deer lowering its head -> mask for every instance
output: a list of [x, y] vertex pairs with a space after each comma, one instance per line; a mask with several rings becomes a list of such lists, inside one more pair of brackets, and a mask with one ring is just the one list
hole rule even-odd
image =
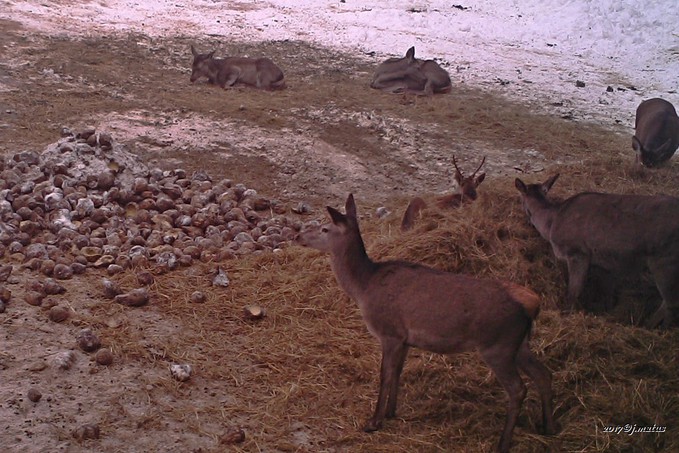
[[[441, 196], [436, 199], [436, 204], [440, 209], [458, 208], [462, 203], [476, 200], [478, 195], [476, 190], [486, 177], [484, 172], [477, 174], [485, 162], [485, 156], [482, 160], [481, 163], [471, 176], [464, 177], [456, 162], [454, 155], [453, 162], [455, 169], [455, 179], [458, 185], [458, 192], [452, 194]], [[415, 197], [409, 204], [404, 214], [401, 225], [401, 230], [404, 231], [410, 230], [414, 225], [416, 219], [420, 216], [422, 211], [427, 207], [427, 203], [420, 197]]]
[[403, 58], [391, 58], [386, 60], [378, 66], [371, 83], [371, 87], [393, 93], [412, 93], [422, 95], [431, 95], [435, 93], [442, 93], [449, 92], [452, 87], [449, 73], [433, 60], [420, 60], [415, 58], [415, 48], [411, 47]]
[[529, 336], [533, 320], [539, 311], [539, 297], [529, 289], [509, 282], [478, 279], [470, 276], [439, 271], [422, 265], [399, 261], [374, 262], [368, 257], [359, 229], [356, 206], [351, 194], [346, 202], [346, 215], [328, 206], [332, 222], [302, 231], [296, 240], [299, 244], [330, 253], [331, 266], [340, 287], [357, 302], [368, 329], [380, 342], [382, 350], [379, 394], [374, 414], [363, 427], [366, 432], [379, 430], [385, 418], [395, 417], [399, 381], [409, 347], [415, 347], [441, 354], [449, 354], [477, 349], [509, 396], [506, 422], [498, 446], [498, 452], [508, 452], [512, 435], [527, 389], [518, 371], [524, 372], [535, 384], [541, 396], [544, 431], [553, 433], [551, 374], [538, 360], [529, 347]]
[[642, 101], [636, 110], [635, 133], [633, 137], [633, 148], [637, 153], [637, 160], [647, 167], [659, 166], [671, 158], [679, 146], [679, 118], [673, 105], [668, 101], [658, 98]]
[[240, 83], [268, 90], [284, 88], [285, 84], [284, 75], [280, 68], [267, 58], [246, 58], [240, 57], [214, 58], [215, 51], [204, 54], [199, 53], [192, 45], [191, 50], [193, 55], [192, 72], [190, 80], [194, 82], [203, 77], [208, 79], [209, 83], [216, 84], [223, 88], [230, 87]]
[[546, 195], [560, 175], [556, 174], [540, 184], [527, 185], [517, 178], [514, 183], [520, 194], [523, 206], [532, 223], [543, 238], [549, 241], [556, 258], [566, 262], [568, 273], [568, 284], [567, 297], [571, 307], [577, 306], [591, 268], [595, 266], [619, 277], [638, 272], [647, 265], [653, 275], [657, 287], [663, 299], [662, 304], [646, 322], [647, 327], [669, 327], [671, 320], [670, 308], [679, 308], [679, 198], [661, 195], [624, 195], [586, 192], [575, 195], [560, 203], [550, 201]]

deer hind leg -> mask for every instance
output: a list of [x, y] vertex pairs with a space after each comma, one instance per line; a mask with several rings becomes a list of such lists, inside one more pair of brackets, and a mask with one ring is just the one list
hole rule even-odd
[[390, 338], [382, 338], [382, 358], [380, 374], [380, 385], [377, 403], [373, 417], [369, 419], [363, 429], [366, 433], [378, 430], [381, 426], [384, 419], [388, 414], [395, 415], [396, 404], [400, 374], [402, 370], [408, 348], [401, 340]]
[[520, 370], [524, 372], [535, 385], [540, 395], [542, 406], [542, 430], [544, 434], [551, 435], [556, 433], [553, 417], [553, 402], [552, 379], [551, 373], [537, 358], [534, 353], [530, 350], [527, 339], [522, 344], [517, 354], [517, 364]]
[[665, 329], [669, 328], [672, 323], [672, 311], [679, 308], [679, 257], [668, 257], [649, 260], [649, 267], [652, 273], [657, 287], [662, 297], [662, 301], [660, 306], [648, 319], [645, 324], [648, 328], [660, 327]]
[[420, 94], [427, 96], [431, 96], [434, 94], [435, 90], [434, 81], [430, 79], [427, 79], [422, 93]]
[[268, 90], [272, 88], [273, 82], [272, 77], [268, 74], [263, 71], [257, 71], [256, 76], [256, 87], [259, 88]]
[[504, 453], [509, 452], [514, 428], [518, 419], [520, 410], [527, 391], [524, 383], [519, 374], [517, 367], [517, 351], [508, 349], [508, 344], [502, 344], [501, 347], [496, 347], [492, 350], [486, 350], [481, 353], [484, 360], [493, 371], [496, 377], [507, 393], [509, 398], [507, 409], [507, 416], [504, 428], [496, 451]]

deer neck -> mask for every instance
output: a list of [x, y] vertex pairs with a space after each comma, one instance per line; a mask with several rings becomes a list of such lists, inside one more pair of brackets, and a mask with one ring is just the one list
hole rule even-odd
[[550, 230], [558, 209], [558, 207], [545, 199], [534, 199], [529, 203], [530, 221], [543, 238], [548, 239]]
[[351, 297], [356, 300], [359, 300], [376, 269], [376, 264], [367, 255], [364, 244], [358, 231], [355, 238], [347, 245], [338, 251], [331, 253], [331, 266], [340, 287]]

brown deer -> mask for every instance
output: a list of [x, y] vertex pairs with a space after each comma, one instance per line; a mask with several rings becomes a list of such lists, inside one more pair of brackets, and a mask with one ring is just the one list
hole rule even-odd
[[635, 129], [632, 146], [637, 153], [637, 160], [647, 167], [656, 167], [668, 161], [676, 151], [679, 146], [679, 118], [673, 105], [664, 99], [654, 98], [642, 102], [636, 110]]
[[203, 54], [199, 53], [192, 45], [191, 50], [193, 57], [191, 82], [195, 82], [202, 77], [207, 78], [210, 83], [218, 85], [223, 88], [234, 86], [236, 82], [268, 90], [285, 88], [284, 74], [281, 69], [268, 58], [227, 57], [222, 59], [214, 58], [215, 51]]
[[626, 195], [586, 192], [575, 195], [562, 202], [549, 201], [547, 194], [560, 175], [556, 174], [540, 184], [527, 185], [517, 178], [514, 183], [520, 194], [523, 206], [532, 223], [543, 238], [549, 241], [557, 259], [566, 262], [568, 277], [567, 299], [572, 309], [577, 306], [588, 276], [593, 266], [620, 277], [641, 271], [644, 265], [648, 265], [663, 300], [660, 306], [646, 322], [647, 327], [669, 327], [671, 323], [671, 309], [679, 306], [679, 198], [662, 195]]
[[328, 206], [331, 223], [303, 229], [296, 239], [298, 244], [330, 253], [330, 264], [339, 285], [357, 303], [369, 331], [379, 340], [382, 350], [379, 393], [374, 415], [367, 421], [363, 431], [370, 432], [380, 429], [384, 419], [395, 417], [399, 381], [409, 347], [414, 347], [441, 354], [450, 354], [477, 349], [509, 396], [507, 416], [497, 450], [504, 453], [509, 450], [514, 428], [527, 390], [518, 370], [524, 372], [535, 384], [542, 400], [542, 420], [544, 431], [549, 434], [554, 433], [552, 401], [551, 373], [536, 357], [529, 347], [529, 338], [532, 324], [539, 310], [539, 297], [529, 289], [510, 282], [478, 279], [471, 276], [445, 272], [417, 264], [400, 261], [373, 262], [368, 256], [360, 233], [354, 196], [349, 194], [345, 205], [346, 215]]
[[[459, 207], [462, 203], [476, 200], [478, 195], [476, 189], [482, 183], [485, 178], [485, 172], [476, 175], [485, 162], [485, 156], [482, 160], [481, 163], [471, 176], [464, 177], [456, 162], [454, 155], [453, 162], [455, 169], [455, 179], [458, 185], [458, 192], [451, 194], [438, 197], [435, 204], [442, 209], [450, 209]], [[401, 231], [406, 231], [411, 229], [414, 225], [415, 221], [421, 214], [423, 210], [427, 207], [427, 203], [420, 197], [415, 197], [409, 204], [404, 214], [401, 225]]]
[[415, 47], [410, 47], [404, 57], [387, 59], [378, 66], [370, 86], [374, 88], [393, 93], [412, 93], [420, 95], [432, 95], [436, 93], [445, 93], [450, 91], [452, 87], [449, 73], [433, 60], [420, 60], [415, 58]]

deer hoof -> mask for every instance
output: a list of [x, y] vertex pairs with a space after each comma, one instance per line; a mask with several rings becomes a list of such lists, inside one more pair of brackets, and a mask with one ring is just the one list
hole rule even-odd
[[364, 433], [365, 432], [373, 432], [379, 430], [381, 427], [381, 422], [377, 422], [371, 419], [366, 424], [363, 428]]

